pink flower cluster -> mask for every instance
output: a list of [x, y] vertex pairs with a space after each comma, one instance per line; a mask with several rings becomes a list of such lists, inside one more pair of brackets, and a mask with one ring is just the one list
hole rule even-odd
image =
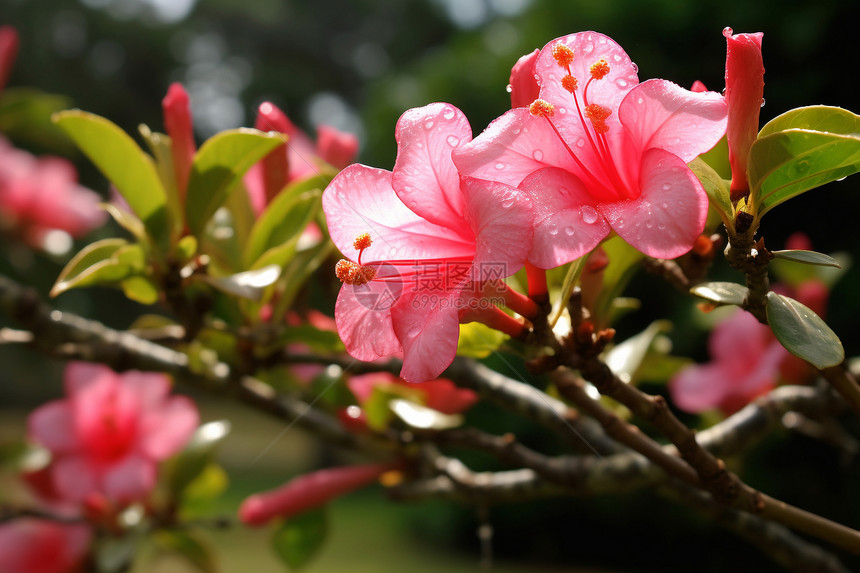
[[586, 255], [614, 233], [648, 256], [672, 259], [689, 251], [704, 227], [708, 204], [704, 188], [686, 164], [715, 145], [726, 132], [727, 103], [718, 92], [691, 92], [663, 79], [639, 83], [637, 69], [623, 49], [610, 38], [592, 31], [556, 38], [540, 50], [523, 56], [512, 69], [510, 89], [513, 107], [473, 140], [469, 123], [461, 111], [449, 104], [435, 103], [403, 113], [395, 132], [399, 152], [392, 172], [354, 164], [339, 174], [323, 194], [323, 206], [333, 242], [347, 258], [338, 263], [336, 273], [343, 283], [336, 306], [337, 328], [351, 356], [366, 361], [403, 353], [402, 378], [415, 383], [436, 378], [455, 358], [460, 323], [478, 320], [513, 336], [519, 334], [510, 316], [494, 306], [468, 304], [493, 289], [511, 309], [529, 319], [529, 308], [498, 283], [527, 265], [529, 281], [540, 278], [540, 273]]

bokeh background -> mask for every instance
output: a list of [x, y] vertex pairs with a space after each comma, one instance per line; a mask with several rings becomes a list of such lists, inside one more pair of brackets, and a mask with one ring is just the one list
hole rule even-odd
[[[659, 0], [0, 0], [0, 24], [14, 24], [21, 36], [19, 55], [9, 83], [68, 96], [72, 105], [107, 117], [133, 134], [141, 122], [162, 131], [160, 102], [170, 82], [182, 81], [189, 90], [199, 142], [221, 129], [252, 125], [257, 105], [272, 100], [309, 133], [324, 123], [360, 136], [360, 162], [389, 169], [395, 161], [394, 124], [403, 110], [436, 101], [448, 101], [465, 111], [476, 134], [510, 106], [506, 87], [511, 65], [522, 55], [563, 34], [592, 29], [613, 36], [639, 66], [641, 79], [660, 76], [687, 87], [698, 79], [717, 92], [723, 88], [725, 44], [721, 29], [729, 25], [737, 32], [762, 31], [766, 80], [762, 123], [793, 107], [822, 103], [860, 110], [857, 86], [860, 2], [832, 0], [759, 0], [746, 2]], [[723, 571], [730, 564], [745, 563], [743, 570], [769, 571], [774, 567], [743, 543], [685, 511], [641, 495], [495, 508], [491, 511], [496, 557], [505, 564], [498, 571], [570, 570], [570, 563], [622, 571]], [[332, 545], [309, 571], [397, 571], [474, 570], [478, 568], [477, 511], [438, 504], [394, 508], [373, 491], [334, 504]], [[758, 448], [746, 464], [754, 486], [857, 527], [860, 523], [857, 463], [835, 450], [798, 436], [780, 436]], [[281, 436], [282, 427], [202, 396], [208, 418], [232, 417], [236, 429], [223, 454], [234, 484], [222, 510], [229, 511], [245, 493], [273, 485], [334, 455], [294, 430]], [[856, 221], [860, 211], [858, 182], [850, 178], [793, 200], [766, 216], [762, 230], [771, 248], [780, 248], [791, 231], [806, 231], [818, 250], [860, 252]], [[1, 438], [15, 435], [27, 410], [59, 392], [59, 366], [18, 350], [0, 349], [3, 372], [0, 387]], [[658, 281], [644, 277], [631, 292], [654, 303], [618, 327], [623, 334], [637, 332], [655, 316], [675, 313], [677, 350], [704, 359], [704, 333], [683, 325], [687, 311], [676, 311]], [[851, 355], [860, 354], [858, 332], [860, 276], [850, 269], [831, 295], [830, 322]], [[110, 291], [67, 292], [56, 304], [123, 328], [137, 308]], [[274, 560], [265, 563], [265, 534], [218, 537], [229, 553], [223, 570], [277, 570]], [[61, 262], [4, 247], [0, 270], [48, 290]], [[79, 163], [83, 183], [105, 193], [105, 181], [67, 146], [17, 142], [35, 151], [65, 152]], [[740, 280], [718, 267], [728, 280]]]

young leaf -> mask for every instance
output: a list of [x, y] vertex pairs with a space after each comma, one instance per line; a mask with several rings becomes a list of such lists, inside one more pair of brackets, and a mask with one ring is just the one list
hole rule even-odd
[[810, 265], [842, 268], [837, 260], [825, 254], [813, 251], [801, 250], [782, 250], [771, 252], [777, 258]]
[[98, 272], [99, 268], [113, 265], [111, 259], [117, 250], [129, 244], [126, 240], [119, 238], [110, 238], [97, 241], [85, 247], [73, 257], [60, 273], [55, 284], [50, 291], [50, 296], [54, 297], [76, 286], [94, 282], [92, 275]]
[[726, 282], [707, 282], [695, 286], [690, 289], [690, 293], [714, 303], [722, 305], [742, 305], [748, 293], [748, 289], [744, 286], [736, 283]]
[[325, 508], [306, 512], [291, 518], [276, 529], [272, 538], [272, 545], [276, 554], [288, 569], [298, 569], [306, 565], [320, 550], [328, 533], [327, 518]]
[[671, 331], [671, 322], [664, 320], [660, 320], [651, 323], [644, 331], [627, 339], [615, 346], [606, 354], [605, 361], [607, 365], [620, 379], [626, 382], [631, 382], [648, 354], [656, 337], [662, 333]]
[[153, 161], [124, 131], [107, 119], [78, 110], [58, 112], [53, 116], [55, 121], [116, 188], [143, 223], [148, 235], [161, 252], [167, 252], [171, 229], [166, 203], [166, 193]]
[[189, 442], [181, 452], [166, 462], [162, 470], [164, 479], [173, 495], [179, 496], [187, 486], [195, 480], [213, 460], [216, 448], [219, 444], [230, 431], [230, 422], [226, 420], [205, 423], [196, 430]]
[[411, 427], [421, 429], [444, 430], [460, 426], [463, 422], [463, 416], [458, 414], [452, 415], [443, 413], [419, 404], [406, 400], [397, 398], [392, 400], [388, 404], [390, 409], [398, 418]]
[[217, 573], [219, 569], [216, 557], [210, 544], [193, 531], [186, 529], [161, 529], [154, 534], [154, 540], [163, 549], [181, 556], [199, 573]]
[[69, 107], [72, 102], [65, 96], [45, 93], [31, 88], [22, 87], [4, 88], [0, 94], [0, 133], [7, 137], [20, 141], [25, 140], [31, 143], [50, 148], [63, 154], [73, 150], [71, 143], [51, 120], [52, 114]]
[[716, 209], [724, 223], [731, 225], [733, 221], [733, 215], [734, 211], [730, 197], [730, 192], [725, 180], [712, 168], [700, 158], [695, 158], [692, 162], [688, 164], [690, 168], [702, 184], [712, 207]]
[[286, 141], [284, 136], [273, 132], [265, 133], [252, 129], [240, 128], [219, 133], [205, 142], [195, 156], [189, 178], [186, 199], [186, 219], [192, 234], [199, 235], [208, 220], [225, 201], [231, 189], [252, 165], [258, 161], [278, 145]]
[[478, 322], [473, 322], [460, 325], [460, 334], [457, 347], [457, 355], [475, 358], [485, 358], [498, 349], [509, 337], [503, 333]]
[[265, 289], [275, 283], [281, 274], [281, 267], [277, 265], [269, 265], [262, 268], [244, 272], [224, 277], [214, 277], [206, 275], [198, 275], [197, 278], [224, 292], [243, 298], [256, 301], [261, 300]]
[[149, 305], [157, 302], [160, 294], [157, 286], [145, 276], [132, 276], [119, 283], [126, 297], [141, 304]]
[[776, 117], [767, 123], [760, 131], [758, 137], [764, 137], [789, 129], [807, 129], [822, 132], [827, 132], [839, 134], [860, 134], [860, 116], [842, 108], [820, 105], [815, 105], [790, 110]]
[[771, 291], [767, 295], [766, 313], [768, 321], [778, 341], [791, 353], [805, 360], [817, 368], [822, 369], [840, 364], [845, 358], [844, 350], [839, 339], [820, 317], [807, 307], [795, 300]]

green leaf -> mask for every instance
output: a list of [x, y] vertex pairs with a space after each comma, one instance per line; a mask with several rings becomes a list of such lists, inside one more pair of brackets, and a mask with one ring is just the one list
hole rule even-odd
[[201, 573], [217, 573], [219, 569], [217, 559], [210, 544], [194, 531], [187, 529], [163, 529], [156, 532], [153, 536], [154, 541], [162, 549], [182, 556], [197, 571]]
[[316, 245], [307, 249], [297, 252], [295, 257], [285, 267], [279, 287], [282, 285], [273, 314], [273, 320], [281, 320], [291, 306], [296, 296], [309, 277], [313, 274], [335, 249], [333, 243], [326, 238]]
[[[112, 257], [119, 249], [129, 244], [126, 240], [118, 238], [110, 238], [97, 241], [85, 247], [70, 260], [61, 272], [50, 292], [50, 296], [54, 297], [72, 288], [96, 283], [110, 274], [116, 275], [116, 262]], [[119, 278], [124, 278], [120, 272]], [[115, 278], [111, 280], [119, 280]]]
[[771, 291], [767, 295], [766, 313], [768, 321], [778, 341], [791, 353], [805, 360], [817, 368], [822, 369], [840, 364], [845, 358], [844, 350], [839, 339], [823, 320], [807, 307], [795, 300]]
[[446, 414], [408, 400], [398, 398], [391, 400], [388, 404], [390, 409], [399, 419], [411, 427], [421, 429], [444, 430], [460, 426], [463, 422], [463, 415], [452, 415]]
[[120, 285], [126, 297], [132, 300], [145, 305], [155, 304], [159, 299], [160, 294], [158, 286], [145, 276], [132, 276], [122, 281]]
[[712, 207], [717, 211], [725, 224], [732, 225], [734, 211], [730, 197], [730, 190], [724, 179], [712, 168], [700, 158], [697, 158], [688, 164], [690, 168], [702, 184]]
[[200, 235], [206, 223], [227, 198], [230, 191], [248, 169], [285, 140], [285, 136], [273, 132], [265, 133], [252, 129], [240, 128], [219, 133], [206, 141], [195, 155], [188, 183], [186, 202], [186, 219], [191, 232], [196, 235]]
[[718, 282], [712, 282], [702, 283], [691, 288], [690, 293], [717, 304], [722, 305], [742, 305], [748, 294], [748, 289], [744, 286], [736, 283], [716, 281]]
[[167, 204], [174, 226], [173, 230], [175, 237], [182, 233], [184, 222], [180, 198], [180, 193], [177, 187], [177, 182], [172, 150], [172, 140], [168, 135], [157, 132], [152, 132], [147, 125], [141, 124], [137, 129], [147, 144], [151, 153], [155, 160], [155, 165], [166, 194]]
[[605, 357], [606, 364], [621, 380], [628, 383], [633, 381], [636, 374], [652, 347], [655, 340], [660, 334], [670, 331], [672, 326], [668, 320], [660, 320], [651, 323], [645, 330], [621, 342], [608, 351]]
[[750, 150], [748, 171], [751, 190], [750, 200], [759, 216], [781, 203], [808, 190], [845, 177], [860, 170], [860, 117], [844, 109], [824, 106], [811, 106], [790, 111], [774, 119], [763, 128]]
[[111, 215], [114, 220], [122, 227], [131, 233], [139, 242], [146, 242], [146, 231], [143, 224], [137, 216], [130, 212], [112, 203], [100, 203], [100, 206]]
[[20, 442], [0, 443], [0, 469], [16, 473], [25, 473], [34, 472], [43, 469], [48, 466], [51, 461], [51, 452], [42, 446], [22, 441]]
[[5, 89], [0, 94], [0, 133], [15, 140], [23, 140], [53, 149], [64, 154], [74, 149], [64, 134], [51, 120], [52, 114], [70, 106], [72, 102], [65, 96], [45, 93], [31, 88], [14, 87]]
[[276, 344], [280, 347], [290, 344], [300, 343], [308, 346], [317, 351], [332, 352], [340, 352], [344, 351], [344, 346], [337, 332], [329, 330], [322, 330], [310, 324], [303, 324], [295, 327], [285, 327], [281, 333]]
[[223, 292], [254, 301], [260, 301], [266, 288], [275, 283], [281, 274], [281, 267], [273, 264], [261, 268], [224, 277], [215, 277], [207, 275], [195, 275], [196, 279], [211, 285]]
[[841, 266], [837, 260], [825, 254], [813, 251], [801, 250], [782, 250], [771, 252], [777, 258], [805, 264], [819, 266], [823, 266], [841, 268]]
[[325, 508], [307, 512], [292, 518], [278, 527], [274, 532], [272, 539], [272, 545], [274, 552], [289, 569], [299, 569], [306, 565], [316, 556], [323, 545], [328, 533], [328, 526]]
[[725, 135], [712, 149], [698, 156], [702, 160], [724, 180], [731, 180], [731, 167], [729, 158], [727, 139]]
[[196, 254], [198, 247], [197, 239], [192, 235], [186, 235], [180, 239], [177, 243], [175, 252], [178, 257], [180, 262], [184, 264], [189, 261]]
[[587, 255], [585, 255], [569, 263], [566, 273], [562, 282], [560, 293], [558, 298], [554, 304], [549, 323], [551, 327], [555, 327], [567, 307], [567, 303], [574, 288], [580, 277]]
[[143, 223], [149, 237], [162, 253], [166, 252], [170, 241], [171, 226], [166, 205], [166, 193], [152, 158], [141, 150], [128, 134], [107, 119], [78, 110], [55, 113], [54, 120], [72, 139], [77, 145], [116, 188]]
[[[285, 264], [295, 251], [295, 246], [301, 234], [321, 207], [322, 188], [316, 188], [300, 193], [282, 193], [275, 198], [252, 228], [244, 254], [244, 260], [247, 268], [253, 268], [255, 264], [266, 252], [280, 248], [286, 256], [281, 265]], [[267, 258], [268, 264], [279, 262]]]
[[478, 322], [473, 322], [460, 325], [460, 334], [457, 347], [457, 355], [475, 358], [485, 358], [497, 350], [509, 337], [503, 333]]
[[161, 470], [171, 493], [178, 497], [205, 469], [213, 460], [217, 446], [226, 436], [230, 430], [230, 422], [225, 420], [206, 423], [197, 428], [189, 442], [181, 452], [166, 462]]

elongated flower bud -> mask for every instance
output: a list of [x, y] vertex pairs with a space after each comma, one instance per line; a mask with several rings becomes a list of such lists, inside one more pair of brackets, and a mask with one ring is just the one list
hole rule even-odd
[[162, 101], [165, 128], [172, 141], [172, 152], [178, 190], [184, 201], [188, 179], [196, 149], [193, 133], [189, 97], [184, 87], [179, 83], [172, 83], [169, 88], [166, 96]]
[[16, 30], [11, 26], [2, 26], [0, 29], [0, 90], [3, 89], [10, 74], [17, 54], [19, 43], [19, 38]]

